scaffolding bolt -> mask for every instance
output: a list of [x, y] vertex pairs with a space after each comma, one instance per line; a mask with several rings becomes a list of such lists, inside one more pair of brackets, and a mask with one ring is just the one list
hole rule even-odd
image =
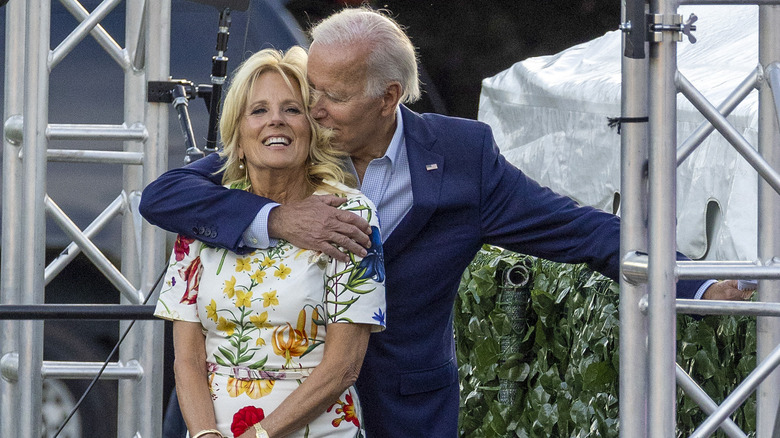
[[13, 352], [11, 353], [7, 353], [0, 358], [0, 374], [4, 380], [9, 382], [14, 383], [18, 381], [18, 370], [19, 364], [18, 353]]
[[691, 14], [685, 23], [682, 22], [682, 16], [676, 14], [670, 15], [656, 14], [648, 15], [649, 23], [649, 31], [648, 40], [652, 42], [659, 42], [663, 41], [663, 32], [674, 32], [673, 38], [677, 41], [682, 41], [682, 36], [686, 35], [690, 43], [694, 43], [698, 40], [693, 36], [692, 32], [696, 30], [696, 26], [694, 24], [698, 18], [695, 14]]
[[5, 121], [4, 126], [4, 135], [7, 141], [11, 144], [17, 146], [21, 145], [23, 138], [23, 116], [19, 115], [12, 115]]

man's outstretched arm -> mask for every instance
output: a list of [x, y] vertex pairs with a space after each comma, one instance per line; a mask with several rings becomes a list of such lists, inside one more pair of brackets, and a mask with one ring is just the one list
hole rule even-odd
[[217, 154], [212, 154], [185, 167], [170, 170], [148, 185], [143, 192], [140, 205], [140, 212], [147, 221], [166, 230], [196, 238], [204, 242], [240, 253], [246, 252], [263, 239], [244, 239], [245, 233], [253, 233], [253, 224], [268, 222], [268, 229], [260, 231], [270, 237], [284, 239], [299, 247], [317, 250], [342, 260], [346, 256], [331, 244], [339, 245], [359, 255], [369, 244], [370, 228], [366, 222], [352, 213], [334, 208], [342, 203], [344, 199], [333, 196], [314, 196], [302, 201], [274, 207], [267, 218], [258, 215], [263, 207], [272, 201], [241, 190], [226, 189], [221, 185], [222, 173], [217, 173], [222, 162]]
[[139, 208], [142, 215], [147, 221], [168, 231], [189, 236], [210, 244], [240, 252], [243, 232], [252, 222], [263, 205], [271, 201], [244, 191], [226, 189], [221, 185], [222, 173], [217, 173], [222, 163], [217, 153], [210, 155], [184, 167], [169, 170], [147, 186], [143, 191]]

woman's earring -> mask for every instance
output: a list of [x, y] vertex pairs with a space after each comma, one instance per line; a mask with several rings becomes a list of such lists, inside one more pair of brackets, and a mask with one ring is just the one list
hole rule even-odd
[[245, 165], [244, 162], [246, 161], [243, 159], [241, 159], [239, 164], [239, 168], [240, 170], [244, 170], [245, 174], [244, 178], [245, 182], [248, 182], [249, 181], [248, 174], [248, 170]]

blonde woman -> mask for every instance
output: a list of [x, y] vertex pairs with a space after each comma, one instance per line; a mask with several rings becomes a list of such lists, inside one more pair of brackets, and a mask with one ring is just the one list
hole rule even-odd
[[328, 134], [315, 124], [309, 113], [310, 97], [306, 76], [306, 52], [297, 46], [285, 53], [265, 49], [246, 60], [236, 72], [226, 96], [220, 126], [223, 149], [222, 183], [234, 189], [244, 190], [282, 204], [307, 198], [313, 194], [335, 194], [347, 199], [339, 208], [355, 213], [371, 223], [373, 244], [365, 258], [349, 253], [349, 262], [342, 262], [281, 240], [267, 249], [241, 254], [217, 248], [184, 236], [178, 236], [155, 315], [173, 321], [176, 386], [180, 406], [191, 437], [363, 437], [360, 403], [353, 386], [365, 355], [370, 333], [385, 329], [384, 265], [377, 218], [373, 203], [351, 186], [355, 179], [342, 169], [343, 156], [330, 146]]

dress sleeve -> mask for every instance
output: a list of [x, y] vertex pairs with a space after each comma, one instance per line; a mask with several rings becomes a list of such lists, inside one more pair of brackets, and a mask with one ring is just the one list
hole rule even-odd
[[176, 240], [165, 276], [165, 282], [156, 306], [154, 315], [163, 319], [196, 322], [200, 322], [197, 309], [197, 296], [203, 269], [200, 256], [201, 242], [194, 239], [179, 235]]
[[378, 218], [374, 206], [363, 194], [350, 197], [340, 208], [357, 214], [368, 221], [372, 229], [371, 246], [366, 257], [362, 258], [350, 252], [350, 261], [346, 263], [334, 260], [330, 262], [325, 274], [325, 303], [328, 323], [352, 323], [371, 324], [373, 333], [384, 330], [386, 306], [385, 297], [385, 271], [383, 250]]

